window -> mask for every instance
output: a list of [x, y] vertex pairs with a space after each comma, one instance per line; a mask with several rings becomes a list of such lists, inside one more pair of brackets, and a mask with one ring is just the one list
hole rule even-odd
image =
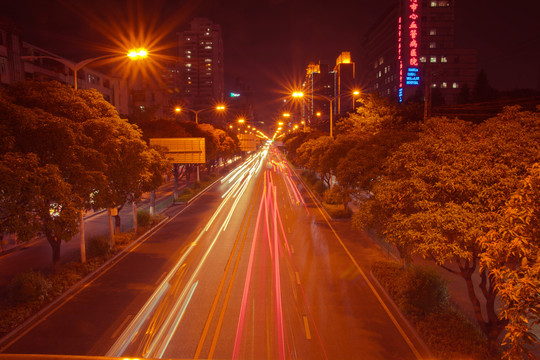
[[441, 56], [440, 62], [446, 63], [447, 61], [447, 57], [445, 56]]
[[419, 60], [421, 61], [419, 62], [425, 63], [426, 61], [426, 57], [425, 56], [421, 56]]
[[384, 58], [382, 57], [380, 57], [379, 61], [379, 65], [382, 65], [384, 61]]
[[430, 48], [432, 49], [436, 48], [436, 42], [430, 42], [429, 45]]
[[455, 82], [454, 82], [452, 86], [455, 90], [456, 89], [459, 88], [459, 84]]
[[437, 86], [436, 82], [435, 84], [434, 82], [431, 86], [432, 88], [436, 88]]
[[429, 31], [429, 35], [436, 35], [437, 33], [436, 29], [432, 29]]
[[212, 46], [205, 46], [205, 49], [212, 49]]
[[442, 88], [447, 88], [447, 83], [446, 82], [442, 82], [441, 87]]
[[431, 1], [431, 7], [436, 7], [437, 5], [437, 1]]
[[436, 63], [437, 61], [437, 57], [435, 56], [431, 56], [430, 58], [430, 62], [432, 63]]
[[106, 88], [110, 88], [110, 83], [108, 79], [104, 79], [103, 82], [103, 86]]
[[192, 64], [191, 63], [187, 63], [185, 66], [189, 68], [189, 66], [190, 68]]

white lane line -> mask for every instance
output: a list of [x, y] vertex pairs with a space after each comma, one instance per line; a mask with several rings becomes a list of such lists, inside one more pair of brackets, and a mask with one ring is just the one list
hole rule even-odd
[[311, 335], [309, 326], [307, 316], [304, 315], [303, 317], [305, 330], [306, 332], [306, 339], [310, 340], [311, 339]]
[[119, 334], [122, 329], [123, 329], [125, 325], [133, 316], [132, 314], [129, 314], [124, 320], [121, 324], [112, 335], [111, 338], [112, 339], [116, 338]]

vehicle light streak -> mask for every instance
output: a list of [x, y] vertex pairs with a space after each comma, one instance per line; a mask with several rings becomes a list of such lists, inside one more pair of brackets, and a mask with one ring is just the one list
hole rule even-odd
[[279, 258], [278, 254], [280, 253], [279, 238], [276, 219], [277, 217], [277, 211], [276, 186], [272, 184], [273, 196], [274, 218], [274, 271], [276, 306], [276, 310], [278, 337], [279, 355], [279, 359], [285, 359], [284, 329], [283, 328], [283, 314], [281, 298], [282, 298], [281, 291], [280, 266], [279, 262]]
[[[148, 357], [161, 358], [167, 347], [182, 318], [189, 303], [198, 284], [197, 280], [191, 287], [184, 301], [180, 301], [185, 297], [182, 296], [179, 298], [166, 321], [164, 325], [160, 327], [159, 331], [144, 357]], [[162, 340], [165, 331], [167, 331], [166, 338]], [[158, 350], [155, 346], [159, 346]]]
[[247, 273], [243, 292], [241, 305], [235, 341], [233, 352], [232, 359], [239, 359], [240, 341], [242, 337], [242, 333], [246, 312], [247, 301], [247, 297], [251, 280], [253, 269], [253, 264], [255, 255], [255, 251], [257, 243], [257, 235], [260, 223], [260, 220], [263, 206], [265, 202], [267, 187], [265, 182], [258, 212], [254, 235], [250, 252], [250, 255], [248, 263]]
[[[142, 326], [152, 314], [167, 292], [171, 289], [170, 280], [176, 274], [178, 270], [186, 267], [185, 260], [196, 246], [190, 246], [160, 284], [128, 326], [109, 350], [106, 355], [112, 357], [120, 357], [137, 335]], [[218, 235], [216, 235], [187, 284], [185, 289], [177, 300], [166, 322], [169, 326], [161, 327], [159, 332], [152, 342], [145, 356], [150, 355], [154, 357], [157, 355], [162, 356], [169, 342], [172, 335], [178, 326], [198, 283], [194, 281], [207, 257], [217, 240]], [[231, 197], [230, 193], [222, 202], [209, 221], [206, 226], [206, 230], [210, 227], [214, 220]], [[203, 230], [191, 244], [196, 245], [205, 233]], [[156, 351], [158, 354], [150, 354]], [[161, 337], [166, 336], [164, 341]], [[170, 330], [165, 334], [167, 328]]]

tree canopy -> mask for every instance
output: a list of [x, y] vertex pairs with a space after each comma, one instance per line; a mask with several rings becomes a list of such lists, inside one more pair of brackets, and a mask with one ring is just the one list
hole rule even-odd
[[[164, 163], [162, 157], [154, 150], [147, 147], [138, 128], [119, 117], [114, 107], [104, 100], [101, 94], [95, 90], [74, 90], [70, 87], [56, 82], [22, 82], [7, 88], [0, 93], [0, 130], [7, 140], [2, 144], [1, 151], [5, 167], [9, 164], [17, 166], [16, 157], [21, 163], [33, 161], [36, 171], [41, 171], [50, 179], [49, 183], [27, 188], [28, 196], [45, 196], [42, 190], [46, 189], [49, 197], [44, 201], [30, 203], [34, 208], [30, 210], [39, 216], [41, 230], [53, 248], [53, 262], [58, 263], [61, 240], [68, 241], [76, 231], [78, 223], [76, 214], [86, 209], [121, 206], [127, 201], [136, 201], [146, 191], [159, 185]], [[21, 234], [35, 230], [33, 222], [28, 222], [28, 229], [19, 229], [16, 233]], [[31, 180], [32, 175], [19, 172], [12, 176], [25, 176]]]

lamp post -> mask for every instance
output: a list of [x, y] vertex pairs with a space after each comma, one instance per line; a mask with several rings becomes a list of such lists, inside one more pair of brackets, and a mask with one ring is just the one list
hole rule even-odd
[[197, 125], [198, 123], [198, 114], [201, 112], [209, 110], [213, 110], [221, 111], [225, 110], [225, 106], [223, 105], [219, 105], [213, 108], [207, 108], [196, 110], [190, 109], [188, 108], [176, 107], [175, 110], [176, 113], [180, 113], [182, 111], [189, 111], [195, 114], [195, 118]]
[[358, 90], [353, 90], [352, 94], [353, 100], [353, 111], [355, 110], [356, 96], [357, 98], [360, 94], [360, 91]]
[[329, 111], [330, 119], [330, 135], [332, 138], [333, 134], [333, 103], [337, 96], [332, 97], [332, 98], [322, 95], [318, 94], [317, 97], [323, 98], [329, 101], [330, 105]]
[[[91, 63], [95, 61], [116, 56], [112, 54], [108, 54], [97, 57], [86, 59], [79, 62], [75, 63], [66, 59], [61, 58], [52, 56], [21, 56], [22, 61], [23, 60], [46, 59], [50, 59], [59, 62], [63, 64], [72, 70], [74, 75], [74, 89], [77, 90], [78, 88], [78, 78], [77, 74], [79, 70]], [[132, 50], [128, 52], [127, 56], [132, 60], [138, 60], [144, 58], [148, 56], [148, 52], [144, 49], [140, 49]]]

